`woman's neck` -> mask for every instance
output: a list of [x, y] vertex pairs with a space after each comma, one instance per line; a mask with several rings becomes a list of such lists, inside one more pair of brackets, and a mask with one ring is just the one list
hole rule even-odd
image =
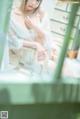
[[28, 15], [33, 15], [35, 13], [32, 11], [26, 11], [25, 14]]
[[35, 12], [33, 11], [28, 11], [26, 10], [23, 14], [27, 16], [31, 16], [35, 14]]

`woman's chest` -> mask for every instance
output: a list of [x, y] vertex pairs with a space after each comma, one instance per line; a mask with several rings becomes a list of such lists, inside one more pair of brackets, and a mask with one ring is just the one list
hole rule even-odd
[[[20, 36], [22, 38], [27, 38], [34, 37], [35, 33], [34, 29], [33, 28], [31, 29], [28, 28], [25, 22], [26, 19], [24, 18], [28, 16], [25, 16], [25, 17], [21, 15], [13, 15], [12, 20], [11, 20], [15, 30], [19, 37]], [[29, 16], [30, 18], [30, 22], [31, 20], [32, 24], [38, 27], [40, 24], [40, 22], [39, 17], [31, 16]]]
[[37, 26], [39, 23], [40, 25], [40, 20], [39, 15], [24, 15], [26, 16], [19, 15], [15, 15], [13, 16], [16, 23], [22, 28], [28, 29], [25, 23], [27, 18], [29, 17], [31, 22], [33, 22], [31, 23]]

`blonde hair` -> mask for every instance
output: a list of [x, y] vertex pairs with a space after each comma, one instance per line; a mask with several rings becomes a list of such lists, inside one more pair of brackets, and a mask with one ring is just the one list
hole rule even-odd
[[20, 10], [23, 12], [21, 13], [25, 13], [25, 0], [23, 0], [21, 1]]

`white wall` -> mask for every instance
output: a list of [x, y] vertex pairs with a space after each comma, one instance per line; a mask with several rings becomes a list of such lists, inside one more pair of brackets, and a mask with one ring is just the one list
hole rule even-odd
[[52, 10], [55, 6], [56, 0], [43, 0], [43, 5], [42, 5], [47, 12], [51, 12], [49, 11]]

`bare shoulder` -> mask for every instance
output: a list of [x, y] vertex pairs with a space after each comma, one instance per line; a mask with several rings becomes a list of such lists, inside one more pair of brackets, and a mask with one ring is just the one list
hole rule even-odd
[[12, 15], [14, 15], [21, 16], [22, 14], [22, 13], [19, 8], [15, 7], [17, 8], [13, 8], [12, 11]]
[[44, 10], [40, 9], [39, 8], [38, 14], [39, 12], [40, 19], [42, 19], [46, 16], [46, 12]]

